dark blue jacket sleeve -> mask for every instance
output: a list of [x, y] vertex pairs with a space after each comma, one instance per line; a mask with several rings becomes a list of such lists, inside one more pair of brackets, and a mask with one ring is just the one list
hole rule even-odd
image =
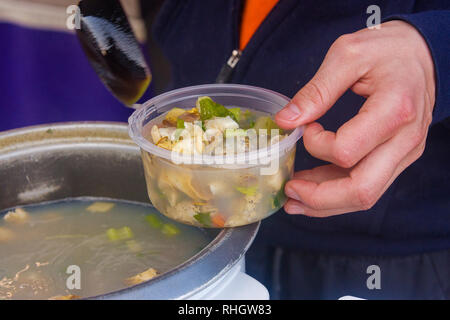
[[430, 49], [435, 66], [436, 84], [436, 101], [433, 114], [433, 120], [432, 124], [439, 122], [450, 116], [450, 10], [441, 10], [437, 11], [428, 11], [410, 14], [398, 15], [392, 16], [385, 20], [402, 20], [411, 24], [420, 32], [426, 41]]

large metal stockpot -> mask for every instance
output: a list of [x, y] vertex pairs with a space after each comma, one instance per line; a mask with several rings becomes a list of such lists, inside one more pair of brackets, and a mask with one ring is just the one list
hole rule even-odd
[[[144, 176], [139, 148], [128, 137], [127, 124], [104, 122], [76, 122], [34, 126], [0, 133], [0, 210], [15, 206], [70, 197], [104, 197], [143, 202], [148, 202]], [[244, 255], [251, 244], [258, 230], [259, 222], [246, 226], [218, 231], [210, 229], [212, 242], [196, 255], [176, 268], [146, 283], [93, 298], [108, 299], [155, 299], [228, 298], [223, 294], [217, 294], [218, 291], [227, 292], [226, 287], [234, 283], [254, 291], [254, 295], [242, 295], [243, 290], [231, 290], [242, 293], [235, 298], [267, 298], [267, 292], [263, 286], [243, 272]], [[0, 261], [7, 258], [1, 256]]]

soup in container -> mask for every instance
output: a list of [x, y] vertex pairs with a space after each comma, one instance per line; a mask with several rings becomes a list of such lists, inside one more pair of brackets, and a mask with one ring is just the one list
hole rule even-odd
[[[284, 185], [292, 177], [294, 168], [296, 145], [303, 133], [303, 126], [287, 133], [278, 128], [258, 129], [258, 120], [271, 118], [289, 102], [289, 98], [267, 89], [243, 85], [229, 84], [212, 84], [181, 88], [158, 96], [148, 101], [129, 118], [129, 135], [140, 146], [149, 198], [154, 206], [164, 215], [179, 222], [200, 227], [217, 228], [242, 226], [264, 219], [280, 209], [285, 203], [287, 199], [284, 193]], [[244, 129], [235, 129], [228, 131], [220, 152], [187, 154], [164, 148], [152, 138], [152, 129], [158, 131], [168, 112], [174, 108], [194, 110], [202, 96], [231, 110], [238, 110], [240, 114], [250, 114], [257, 120]], [[202, 121], [197, 129], [204, 139], [209, 130]], [[238, 152], [239, 141], [246, 144], [244, 152]], [[184, 131], [180, 128], [181, 135], [174, 134], [179, 141]], [[193, 146], [199, 141], [193, 138]], [[283, 133], [278, 135], [278, 130]]]

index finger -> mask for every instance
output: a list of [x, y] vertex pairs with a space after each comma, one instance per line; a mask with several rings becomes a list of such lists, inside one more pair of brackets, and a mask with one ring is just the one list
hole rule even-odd
[[330, 48], [322, 64], [317, 72], [314, 76], [292, 99], [289, 104], [277, 113], [275, 117], [276, 122], [282, 129], [292, 129], [304, 124], [312, 122], [320, 117], [351, 87], [367, 72], [369, 64], [365, 55], [361, 55], [355, 56], [354, 44], [348, 39], [353, 35], [344, 35], [339, 38]]

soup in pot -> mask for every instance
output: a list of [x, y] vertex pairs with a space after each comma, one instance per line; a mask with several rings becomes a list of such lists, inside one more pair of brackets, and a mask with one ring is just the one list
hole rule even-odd
[[201, 229], [177, 223], [162, 216], [150, 205], [138, 203], [106, 199], [84, 198], [82, 199], [70, 199], [21, 207], [0, 212], [0, 299], [69, 299], [95, 296], [115, 291], [147, 281], [168, 271], [188, 260], [205, 247], [212, 239]]

